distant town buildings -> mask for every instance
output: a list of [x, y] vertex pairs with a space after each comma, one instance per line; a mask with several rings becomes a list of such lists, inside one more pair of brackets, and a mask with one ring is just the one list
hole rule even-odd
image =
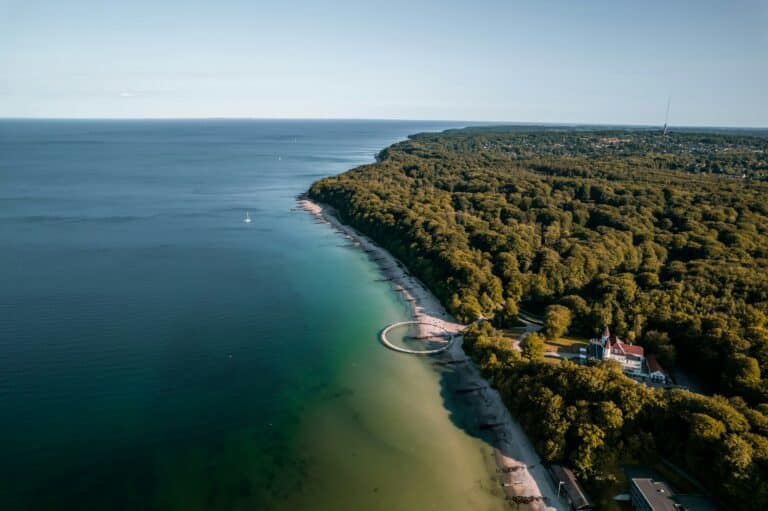
[[640, 380], [651, 381], [663, 384], [668, 382], [667, 374], [654, 355], [645, 356], [644, 347], [625, 342], [616, 336], [612, 336], [607, 326], [599, 338], [591, 339], [587, 351], [588, 358], [600, 360], [613, 360], [619, 363], [626, 374]]

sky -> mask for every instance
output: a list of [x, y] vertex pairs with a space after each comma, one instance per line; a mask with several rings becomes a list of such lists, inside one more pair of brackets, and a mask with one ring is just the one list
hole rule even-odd
[[91, 118], [204, 118], [208, 117], [409, 119], [662, 125], [669, 97], [671, 125], [768, 127], [768, 0], [522, 1], [510, 0], [302, 1], [88, 0], [0, 0], [0, 117]]

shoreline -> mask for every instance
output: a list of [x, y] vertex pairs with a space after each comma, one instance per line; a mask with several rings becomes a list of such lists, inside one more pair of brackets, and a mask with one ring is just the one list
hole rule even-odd
[[497, 472], [494, 477], [505, 495], [507, 501], [525, 505], [533, 511], [566, 510], [563, 502], [558, 499], [548, 474], [521, 426], [511, 416], [498, 393], [482, 376], [479, 370], [463, 350], [461, 333], [466, 326], [455, 321], [444, 309], [437, 299], [418, 278], [410, 274], [401, 262], [366, 236], [340, 221], [331, 207], [317, 203], [302, 195], [297, 198], [299, 207], [313, 215], [321, 223], [325, 223], [369, 256], [378, 266], [392, 286], [393, 291], [400, 294], [409, 305], [411, 320], [420, 322], [419, 336], [429, 336], [428, 326], [433, 326], [453, 335], [456, 339], [442, 353], [448, 357], [443, 363], [452, 363], [464, 386], [474, 389], [472, 408], [477, 411], [478, 425], [491, 432], [493, 436], [493, 449]]

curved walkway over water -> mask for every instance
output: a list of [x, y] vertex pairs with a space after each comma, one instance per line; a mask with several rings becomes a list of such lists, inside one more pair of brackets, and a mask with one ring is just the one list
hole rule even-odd
[[404, 321], [391, 324], [382, 330], [380, 336], [380, 341], [388, 348], [398, 352], [419, 355], [428, 355], [440, 353], [450, 348], [454, 341], [455, 336], [446, 330], [443, 331], [451, 336], [448, 341], [443, 347], [429, 350], [414, 350], [398, 346], [392, 343], [388, 340], [387, 335], [392, 329], [402, 326], [414, 324], [417, 325], [423, 325], [435, 327], [436, 325], [427, 322], [411, 320], [409, 321]]

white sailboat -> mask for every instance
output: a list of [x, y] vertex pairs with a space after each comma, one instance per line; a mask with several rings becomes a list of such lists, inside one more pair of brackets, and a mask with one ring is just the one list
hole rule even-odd
[[252, 220], [248, 211], [247, 210], [246, 215], [244, 221], [244, 222], [248, 224], [252, 222]]

